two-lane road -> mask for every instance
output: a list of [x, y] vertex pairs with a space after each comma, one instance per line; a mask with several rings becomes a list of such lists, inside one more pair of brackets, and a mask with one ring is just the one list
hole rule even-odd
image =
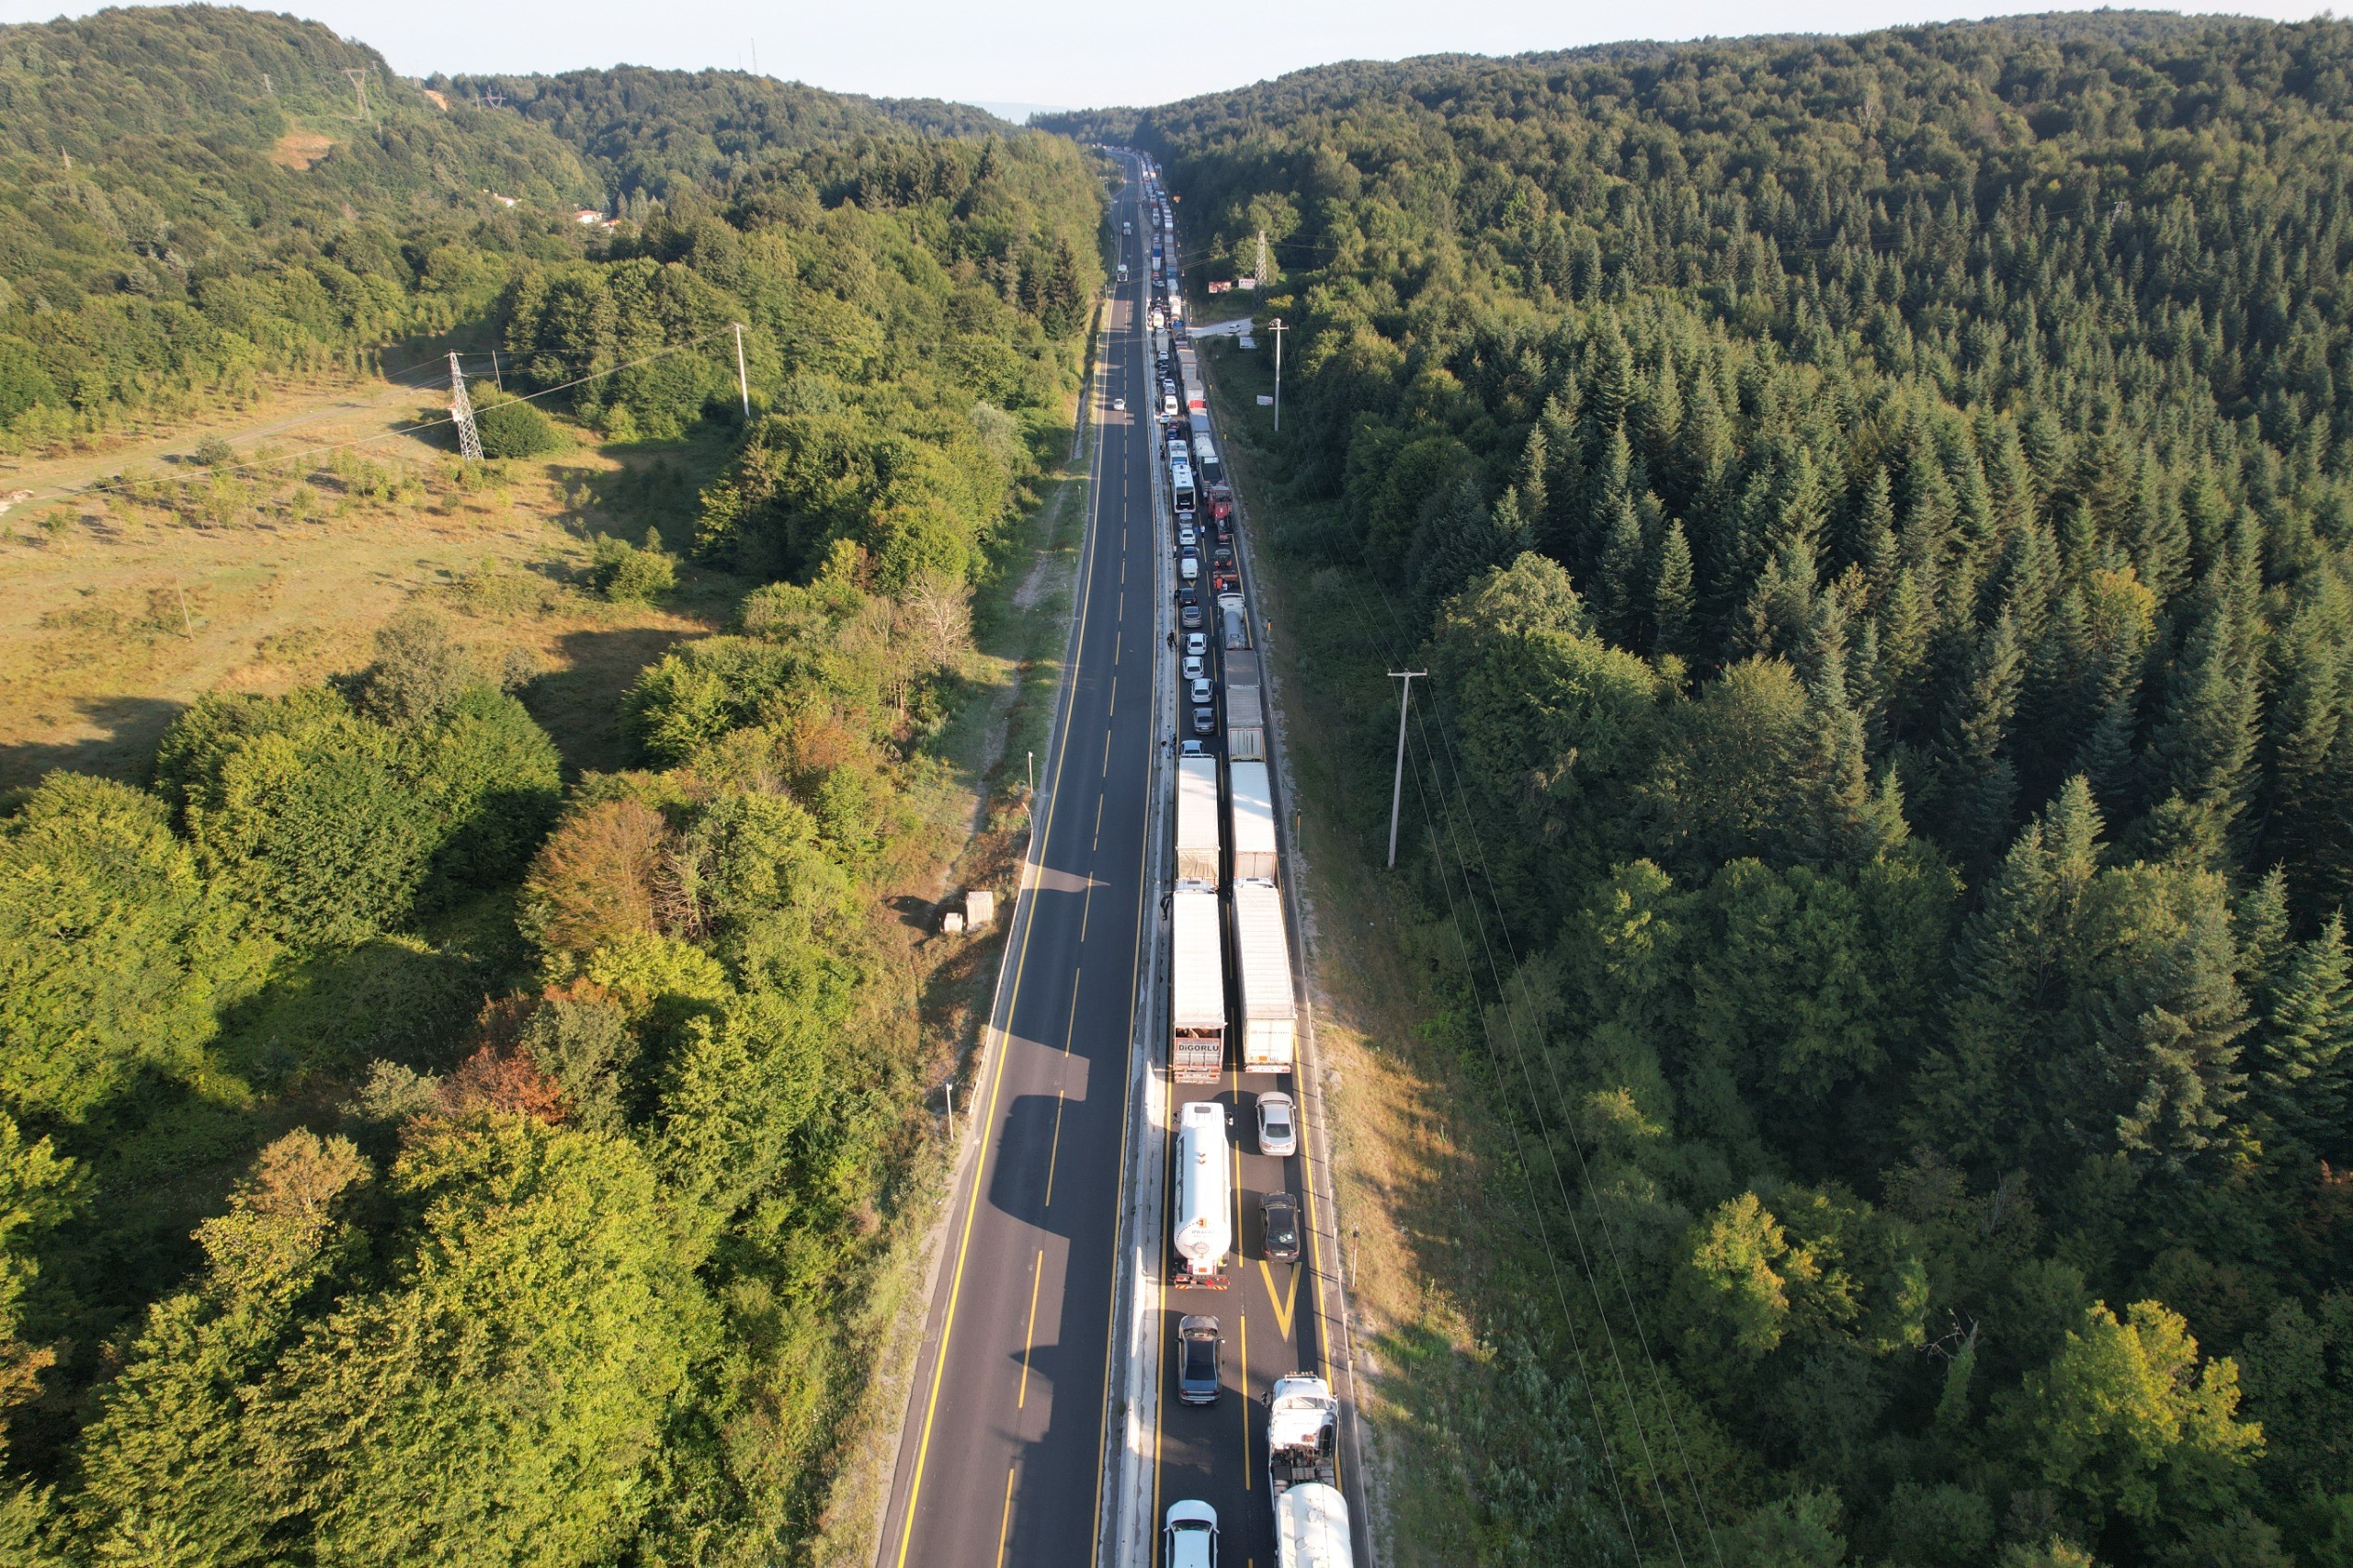
[[[1145, 951], [1156, 917], [1146, 890], [1148, 798], [1154, 774], [1157, 536], [1152, 513], [1152, 433], [1142, 414], [1111, 411], [1113, 396], [1143, 409], [1149, 349], [1133, 289], [1120, 289], [1111, 306], [1096, 413], [1100, 424], [1080, 570], [1078, 619], [1027, 893], [1017, 903], [982, 1081], [967, 1098], [980, 1146], [950, 1199], [945, 1253], [916, 1371], [878, 1562], [886, 1568], [963, 1568], [1091, 1563], [1097, 1549], [1120, 1212], [1131, 1035]], [[1120, 195], [1112, 220], [1149, 232], [1132, 181]], [[1123, 242], [1135, 270], [1149, 254], [1133, 236]]]

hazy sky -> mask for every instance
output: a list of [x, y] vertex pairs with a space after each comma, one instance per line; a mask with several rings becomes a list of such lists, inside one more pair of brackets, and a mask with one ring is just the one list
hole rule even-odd
[[[665, 67], [750, 67], [827, 88], [876, 94], [1078, 107], [1160, 102], [1347, 58], [1395, 58], [1438, 51], [1510, 53], [1637, 38], [1681, 39], [1784, 31], [1852, 32], [1892, 24], [2077, 6], [2044, 4], [1993, 8], [1983, 0], [1653, 0], [1653, 4], [1564, 6], [1523, 0], [1288, 0], [1273, 5], [1083, 5], [1074, 0], [694, 0], [685, 6], [632, 0], [271, 0], [379, 48], [403, 74], [423, 75], [436, 70], [535, 72], [626, 62]], [[2296, 0], [2252, 0], [2231, 9], [2277, 19], [2302, 19], [2324, 7]], [[55, 0], [0, 0], [0, 20], [36, 20], [56, 16]]]

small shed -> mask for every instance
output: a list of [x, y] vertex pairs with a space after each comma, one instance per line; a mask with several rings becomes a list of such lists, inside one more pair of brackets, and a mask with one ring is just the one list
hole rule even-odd
[[948, 910], [942, 912], [939, 917], [939, 930], [945, 934], [961, 934], [965, 930], [966, 917], [961, 911]]
[[995, 896], [992, 890], [972, 889], [967, 891], [964, 896], [964, 917], [968, 929], [976, 932], [990, 928], [994, 925]]

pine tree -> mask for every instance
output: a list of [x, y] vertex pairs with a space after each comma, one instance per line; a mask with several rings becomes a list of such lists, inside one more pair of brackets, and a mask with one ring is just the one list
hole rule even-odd
[[2143, 763], [2144, 798], [2157, 804], [2177, 796], [2186, 806], [2211, 818], [2218, 833], [2230, 834], [2245, 805], [2256, 747], [2258, 696], [2252, 659], [2252, 608], [2230, 578], [2218, 569], [2200, 590], [2193, 624], [2172, 669]]
[[1963, 680], [1946, 705], [1935, 750], [1938, 813], [1927, 820], [1967, 865], [1989, 862], [2008, 831], [2017, 792], [2016, 769], [2004, 749], [2020, 690], [2022, 662], [2012, 619], [2006, 609], [1978, 640]]
[[1511, 487], [1516, 496], [1518, 511], [1533, 531], [1540, 528], [1547, 511], [1547, 476], [1550, 465], [1548, 440], [1544, 423], [1540, 421], [1530, 429], [1516, 468]]
[[1899, 567], [1891, 483], [1884, 466], [1874, 468], [1856, 527], [1852, 558], [1862, 566], [1870, 587], [1870, 603], [1874, 608], [1883, 602]]
[[1589, 597], [1597, 618], [1614, 644], [1631, 649], [1639, 643], [1644, 554], [1642, 527], [1631, 502], [1620, 496], [1607, 519]]
[[2327, 1155], [2341, 1158], [2348, 1142], [2346, 1124], [2347, 1075], [2353, 1074], [2353, 960], [2347, 958], [2343, 915], [2333, 913], [2315, 937], [2287, 949], [2273, 979], [2264, 986], [2263, 1018], [2251, 1053], [2249, 1096], [2255, 1109], [2280, 1131]]
[[1954, 983], [1943, 1040], [1927, 1054], [1908, 1127], [1914, 1140], [1997, 1169], [2017, 1164], [2042, 1118], [2032, 1113], [2031, 1053], [2048, 1031], [2048, 1018], [2060, 1000], [2055, 982], [2061, 948], [2097, 868], [2101, 817], [2083, 779], [2070, 779], [2042, 816], [2021, 830], [1985, 884], [1982, 903], [1962, 926], [1953, 953]]
[[1660, 547], [1652, 585], [1651, 605], [1654, 652], [1687, 658], [1694, 652], [1691, 642], [1694, 600], [1691, 554], [1680, 518], [1669, 521]]
[[1597, 429], [1608, 430], [1620, 426], [1634, 399], [1634, 372], [1630, 352], [1613, 317], [1605, 314], [1588, 344], [1590, 361], [1586, 375], [1586, 411]]
[[2271, 644], [2268, 805], [2263, 842], [2288, 867], [2298, 903], [2307, 911], [2336, 906], [2353, 895], [2353, 592], [2334, 574], [2322, 574], [2302, 585], [2297, 604]]
[[1634, 506], [1633, 459], [1622, 423], [1610, 426], [1603, 438], [1598, 461], [1589, 474], [1576, 560], [1570, 562], [1574, 574], [1589, 579], [1597, 569], [1600, 554], [1622, 512], [1631, 516]]
[[2234, 910], [2234, 937], [2240, 956], [2240, 980], [2260, 1011], [2269, 1012], [2270, 986], [2288, 950], [2290, 921], [2286, 876], [2280, 868], [2274, 866], [2241, 896]]
[[1542, 501], [1540, 509], [1527, 509], [1527, 518], [1535, 546], [1556, 561], [1574, 568], [1577, 563], [1584, 523], [1581, 510], [1588, 490], [1577, 427], [1575, 377], [1569, 371], [1566, 387], [1548, 399], [1530, 435], [1531, 445], [1540, 440], [1544, 461], [1540, 487]]

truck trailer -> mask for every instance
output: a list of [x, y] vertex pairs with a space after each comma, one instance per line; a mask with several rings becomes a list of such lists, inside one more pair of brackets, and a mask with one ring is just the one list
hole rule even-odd
[[1217, 892], [1221, 884], [1218, 774], [1215, 757], [1183, 757], [1178, 764], [1176, 887], [1179, 890]]
[[[1229, 760], [1228, 778], [1233, 882], [1256, 882], [1271, 886], [1279, 881], [1277, 838], [1268, 771], [1264, 760]], [[1228, 687], [1229, 703], [1235, 691], [1255, 688]]]
[[1226, 1109], [1214, 1100], [1188, 1102], [1179, 1111], [1173, 1197], [1172, 1244], [1180, 1265], [1173, 1285], [1222, 1288], [1230, 1282], [1222, 1266], [1232, 1244], [1232, 1210]]
[[1261, 695], [1257, 687], [1229, 687], [1226, 690], [1226, 754], [1230, 762], [1264, 761], [1267, 756]]
[[1281, 892], [1271, 884], [1237, 882], [1233, 893], [1233, 927], [1241, 1006], [1241, 1056], [1244, 1072], [1285, 1074], [1292, 1070], [1296, 1053], [1297, 1011]]
[[1171, 893], [1172, 951], [1169, 1062], [1173, 1078], [1179, 1083], [1215, 1083], [1224, 1067], [1225, 994], [1219, 898], [1215, 892], [1187, 889]]

